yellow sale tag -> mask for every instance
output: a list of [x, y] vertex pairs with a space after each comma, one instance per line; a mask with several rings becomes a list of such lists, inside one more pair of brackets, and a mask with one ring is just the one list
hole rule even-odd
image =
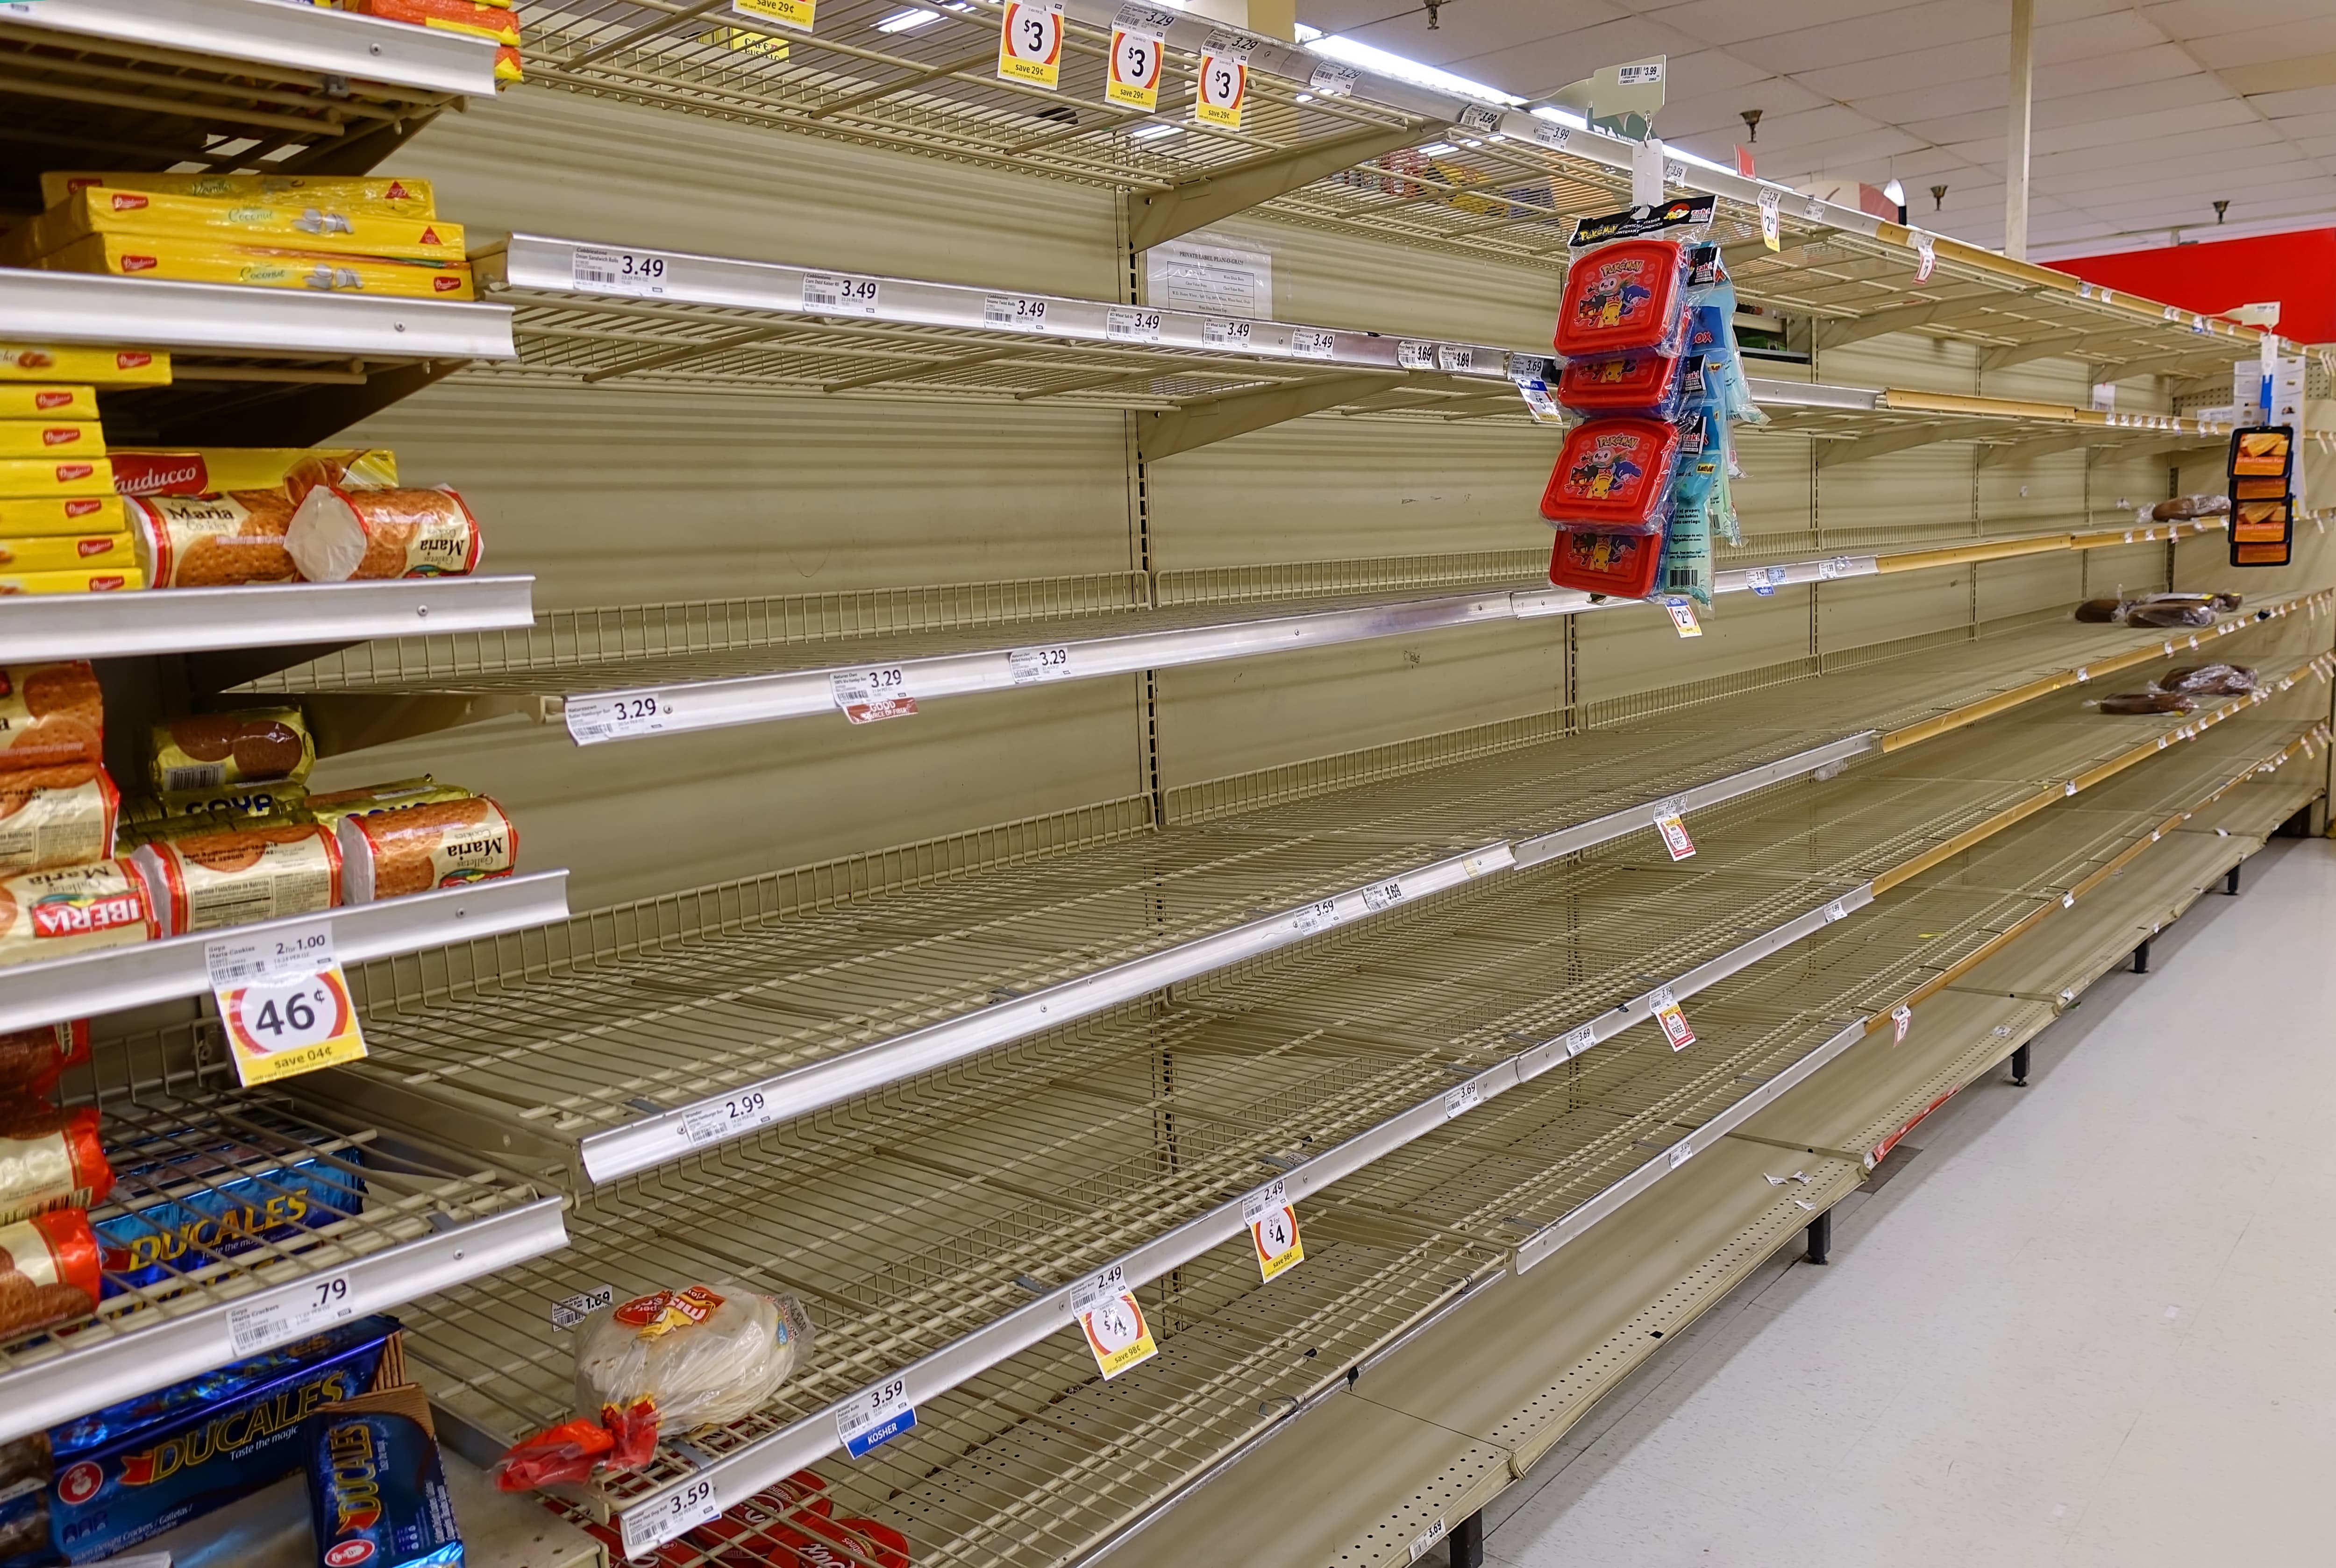
[[239, 1084], [250, 1087], [365, 1058], [366, 1051], [344, 973], [335, 955], [329, 924], [319, 923], [208, 944], [207, 960], [219, 1016]]
[[1164, 54], [1164, 34], [1122, 24], [1114, 26], [1111, 43], [1106, 102], [1148, 111], [1156, 111]]
[[1010, 0], [1004, 9], [998, 73], [1001, 79], [1023, 82], [1052, 91], [1059, 88], [1064, 7], [1061, 0]]
[[731, 10], [735, 14], [754, 17], [806, 32], [813, 30], [816, 0], [731, 0]]
[[1249, 48], [1222, 47], [1213, 38], [1202, 53], [1194, 112], [1198, 120], [1235, 131], [1241, 129], [1245, 107]]
[[1095, 1306], [1079, 1315], [1079, 1323], [1103, 1378], [1107, 1380], [1156, 1355], [1158, 1350], [1133, 1292], [1123, 1292], [1100, 1301]]
[[1662, 601], [1680, 638], [1699, 637], [1702, 632], [1692, 604], [1684, 598], [1671, 597]]
[[1287, 1194], [1285, 1181], [1278, 1179], [1242, 1197], [1242, 1217], [1248, 1225], [1263, 1282], [1270, 1282], [1280, 1273], [1305, 1260], [1295, 1212]]

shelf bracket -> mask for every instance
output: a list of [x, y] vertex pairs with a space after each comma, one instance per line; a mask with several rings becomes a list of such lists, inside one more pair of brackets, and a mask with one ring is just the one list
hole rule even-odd
[[1942, 442], [1978, 440], [2022, 427], [1987, 422], [1959, 427], [1952, 423], [1925, 422], [1846, 440], [1818, 442], [1815, 455], [1815, 465], [1821, 469]]
[[235, 402], [231, 411], [166, 422], [156, 431], [155, 443], [167, 446], [314, 446], [460, 370], [471, 362], [459, 358], [418, 363], [372, 372], [357, 384], [290, 383], [276, 395]]
[[1835, 348], [1872, 338], [1930, 324], [1964, 301], [1935, 300], [1877, 312], [1862, 317], [1844, 320], [1820, 320], [1814, 330], [1819, 350]]
[[1129, 244], [1139, 251], [1249, 209], [1384, 152], [1411, 145], [1426, 127], [1408, 121], [1401, 126], [1382, 126], [1248, 161], [1130, 202]]
[[2023, 461], [2032, 458], [2047, 456], [2091, 444], [2102, 435], [2099, 427], [2085, 426], [1981, 450], [1978, 458], [1979, 467], [1989, 468]]
[[2088, 350], [2109, 348], [2130, 341], [2130, 334], [2088, 334], [2072, 333], [2036, 340], [2026, 344], [1999, 347], [1986, 351], [1980, 359], [1981, 373], [1992, 373], [2050, 357], [2084, 358]]
[[1389, 387], [1393, 377], [1388, 373], [1359, 372], [1327, 376], [1241, 392], [1182, 408], [1139, 416], [1138, 440], [1140, 454], [1148, 462], [1329, 409]]

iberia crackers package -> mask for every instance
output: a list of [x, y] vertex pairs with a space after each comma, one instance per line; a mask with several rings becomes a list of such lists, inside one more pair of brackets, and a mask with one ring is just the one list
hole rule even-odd
[[482, 796], [387, 812], [345, 817], [337, 828], [344, 859], [344, 889], [347, 903], [355, 904], [511, 876], [516, 868], [517, 829], [496, 802]]
[[159, 932], [144, 883], [126, 860], [110, 859], [80, 866], [25, 873], [0, 878], [0, 964], [41, 961], [88, 951], [154, 940]]

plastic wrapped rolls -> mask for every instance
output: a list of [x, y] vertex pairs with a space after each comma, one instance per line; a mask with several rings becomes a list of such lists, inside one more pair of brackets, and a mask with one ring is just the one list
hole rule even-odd
[[64, 1207], [85, 1208], [104, 1199], [114, 1185], [114, 1176], [103, 1152], [99, 1135], [99, 1113], [92, 1107], [60, 1112], [40, 1108], [24, 1108], [12, 1117], [0, 1117], [0, 1224], [14, 1223], [34, 1214]]
[[346, 902], [355, 904], [509, 876], [516, 867], [517, 829], [492, 799], [478, 797], [342, 818], [338, 830], [344, 862], [344, 886]]
[[475, 570], [482, 552], [478, 525], [457, 493], [446, 489], [351, 489], [319, 484], [308, 491], [294, 514], [286, 537], [287, 549], [304, 577], [317, 582], [466, 575]]
[[51, 768], [0, 772], [0, 875], [102, 861], [113, 857], [121, 799], [108, 774], [95, 763], [83, 762]]
[[309, 825], [243, 828], [149, 843], [130, 857], [146, 880], [162, 936], [170, 936], [326, 910], [339, 904], [342, 859], [337, 841], [327, 828]]
[[97, 1246], [85, 1214], [77, 1208], [38, 1215], [14, 1224], [0, 1224], [0, 1336], [26, 1332], [88, 1314], [98, 1299], [101, 1280]]

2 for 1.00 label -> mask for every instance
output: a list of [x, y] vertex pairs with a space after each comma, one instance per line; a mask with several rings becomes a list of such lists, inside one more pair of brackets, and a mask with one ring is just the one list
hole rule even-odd
[[362, 1059], [367, 1053], [345, 977], [335, 954], [330, 925], [321, 922], [251, 936], [209, 942], [205, 954], [218, 1011], [239, 1084], [249, 1087]]

